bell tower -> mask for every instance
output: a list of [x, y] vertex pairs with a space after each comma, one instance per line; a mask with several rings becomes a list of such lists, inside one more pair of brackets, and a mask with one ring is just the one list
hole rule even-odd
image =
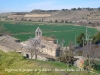
[[42, 32], [40, 28], [38, 27], [35, 32], [35, 37], [38, 37], [42, 36]]

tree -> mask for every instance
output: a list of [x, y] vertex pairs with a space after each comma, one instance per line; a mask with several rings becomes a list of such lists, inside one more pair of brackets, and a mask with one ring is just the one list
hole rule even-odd
[[28, 51], [30, 54], [31, 58], [31, 60], [34, 55], [36, 60], [37, 58], [37, 56], [38, 52], [37, 47], [40, 46], [40, 40], [41, 42], [40, 38], [35, 39], [37, 38], [33, 39], [35, 38], [30, 38], [29, 41]]
[[73, 10], [73, 11], [78, 9], [75, 8], [70, 9]]
[[61, 20], [61, 23], [64, 23], [64, 20]]
[[59, 20], [55, 20], [55, 23], [59, 22], [57, 21]]
[[65, 11], [67, 9], [62, 9], [60, 10]]
[[75, 60], [76, 60], [74, 57], [74, 52], [73, 54], [74, 51], [73, 44], [74, 43], [70, 42], [68, 47], [70, 48], [68, 48], [66, 47], [62, 53], [62, 56], [59, 58], [61, 62], [63, 62], [69, 64], [69, 66], [73, 65]]
[[96, 40], [97, 42], [96, 37], [95, 35], [91, 37], [93, 38], [92, 42], [94, 44], [96, 44]]
[[98, 9], [100, 12], [100, 7]]
[[83, 45], [83, 38], [85, 38], [85, 34], [83, 33], [82, 33], [76, 38], [78, 39], [76, 39], [78, 44], [82, 47]]
[[[100, 60], [100, 47], [96, 45], [93, 45], [89, 47], [85, 46], [84, 46], [82, 55], [86, 58], [85, 67], [88, 71], [89, 70], [92, 68], [94, 68], [96, 71], [98, 63], [97, 62], [99, 58]], [[91, 59], [90, 60], [90, 58], [91, 58]]]
[[7, 31], [7, 29], [2, 25], [0, 25], [0, 36], [9, 34], [10, 35], [11, 35], [9, 31]]
[[82, 10], [83, 9], [79, 7], [78, 10]]
[[68, 23], [68, 21], [65, 21], [65, 23]]
[[100, 32], [97, 33], [97, 34], [93, 36], [93, 40], [92, 43], [97, 44], [99, 44], [100, 42]]

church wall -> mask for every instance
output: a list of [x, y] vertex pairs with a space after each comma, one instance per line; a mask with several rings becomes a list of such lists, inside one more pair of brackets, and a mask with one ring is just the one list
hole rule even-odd
[[[45, 56], [39, 55], [37, 55], [37, 59], [40, 60], [44, 60], [44, 61], [48, 60]], [[25, 52], [23, 53], [22, 53], [24, 57], [31, 59], [31, 53]], [[35, 59], [35, 55], [33, 55], [32, 59]]]
[[52, 50], [48, 48], [44, 48], [40, 51], [42, 51], [42, 53], [47, 54], [54, 57], [56, 56], [56, 51], [54, 50]]

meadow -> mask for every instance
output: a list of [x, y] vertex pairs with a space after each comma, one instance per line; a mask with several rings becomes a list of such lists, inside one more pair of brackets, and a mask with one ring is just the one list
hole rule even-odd
[[[41, 27], [40, 28], [43, 32], [43, 36], [49, 36], [54, 35], [59, 42], [61, 42], [61, 40], [64, 40], [65, 41], [65, 45], [69, 45], [68, 44], [70, 41], [75, 42], [75, 34], [76, 36], [76, 37], [82, 32], [86, 33], [85, 32], [86, 27], [84, 26], [76, 26], [71, 24], [59, 23], [46, 23], [40, 22], [42, 23], [34, 22], [26, 22], [20, 21], [22, 22], [9, 21], [11, 22], [7, 21], [6, 22], [4, 21], [0, 21], [0, 24], [5, 26], [7, 29], [8, 30], [12, 33], [13, 36], [21, 40], [22, 41], [24, 41], [30, 38], [30, 37], [34, 37], [35, 34], [34, 34], [37, 27]], [[88, 28], [88, 33], [92, 35], [98, 32], [99, 31], [93, 28]]]

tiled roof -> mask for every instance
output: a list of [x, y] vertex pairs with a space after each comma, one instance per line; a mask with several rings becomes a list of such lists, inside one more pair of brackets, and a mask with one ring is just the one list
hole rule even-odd
[[5, 36], [0, 36], [0, 41], [4, 39], [10, 39], [15, 41], [16, 40], [20, 40], [18, 39], [8, 35]]
[[1, 36], [0, 39], [0, 45], [8, 48], [15, 51], [20, 51], [23, 47], [21, 44], [16, 42], [15, 40], [17, 40], [17, 39], [11, 36], [7, 35], [8, 36]]
[[54, 41], [56, 40], [50, 37], [42, 36], [41, 35], [41, 39], [48, 41]]

